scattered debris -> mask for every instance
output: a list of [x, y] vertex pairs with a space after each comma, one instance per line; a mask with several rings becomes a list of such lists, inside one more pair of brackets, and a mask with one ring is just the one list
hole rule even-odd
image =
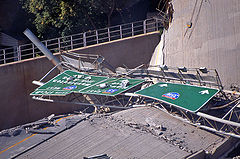
[[18, 126], [10, 129], [2, 130], [0, 133], [0, 137], [8, 137], [17, 136], [21, 134], [22, 132], [22, 126]]
[[4, 137], [2, 136], [6, 137], [10, 137], [12, 136], [8, 133], [10, 132], [1, 132], [0, 135], [0, 137]]
[[55, 114], [51, 114], [51, 115], [47, 117], [48, 121], [52, 121], [54, 116], [55, 116]]
[[[120, 116], [121, 118], [113, 116], [109, 116], [102, 114], [94, 114], [89, 121], [91, 125], [97, 125], [102, 128], [105, 129], [113, 128], [119, 130], [129, 132], [130, 134], [132, 130], [132, 132], [143, 133], [149, 133], [158, 138], [163, 140], [168, 143], [178, 147], [180, 149], [187, 152], [193, 153], [194, 151], [190, 149], [188, 145], [185, 141], [184, 142], [185, 138], [183, 135], [181, 139], [172, 129], [169, 129], [168, 131], [167, 127], [163, 126], [163, 124], [157, 124], [151, 117], [147, 117], [145, 120], [145, 124], [132, 121], [128, 121], [123, 118]], [[131, 129], [130, 133], [129, 130], [130, 127]]]
[[231, 91], [234, 91], [239, 92], [240, 90], [240, 86], [237, 84], [233, 83], [233, 85], [232, 83], [230, 87]]
[[12, 135], [15, 136], [17, 136], [21, 134], [22, 130], [20, 129], [16, 129], [13, 133]]

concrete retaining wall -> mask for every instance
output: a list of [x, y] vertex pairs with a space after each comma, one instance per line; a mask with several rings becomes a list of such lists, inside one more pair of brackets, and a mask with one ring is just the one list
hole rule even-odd
[[124, 64], [130, 68], [133, 68], [140, 65], [141, 64], [146, 63], [144, 64], [149, 63], [150, 60], [153, 52], [155, 48], [159, 42], [160, 38], [160, 33], [158, 32], [153, 32], [155, 33], [150, 33], [144, 36], [140, 35], [133, 38], [131, 37], [124, 40], [117, 40], [113, 42], [109, 42], [99, 45], [95, 45], [83, 48], [73, 50], [80, 53], [84, 53], [97, 54], [104, 56], [107, 61], [115, 68], [121, 66], [123, 67], [123, 63]]
[[[77, 105], [56, 104], [52, 103], [36, 101], [32, 99], [29, 95], [37, 86], [33, 85], [31, 82], [34, 80], [38, 80], [54, 66], [44, 57], [38, 57], [40, 58], [31, 59], [4, 65], [0, 65], [0, 130], [2, 129], [9, 128], [14, 126], [32, 121], [34, 121], [47, 116], [53, 113], [58, 114], [70, 112], [77, 109], [81, 109], [81, 106]], [[134, 67], [139, 65], [142, 63], [147, 63], [150, 59], [153, 51], [155, 47], [159, 41], [159, 33], [153, 33], [148, 35], [144, 35], [108, 43], [84, 48], [78, 50], [79, 52], [84, 53], [100, 54], [104, 56], [112, 65], [116, 67], [125, 64], [130, 67]], [[57, 74], [56, 70], [52, 76]]]

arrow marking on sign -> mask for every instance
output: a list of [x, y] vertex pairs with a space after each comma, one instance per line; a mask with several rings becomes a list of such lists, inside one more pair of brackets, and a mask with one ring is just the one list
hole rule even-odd
[[163, 87], [167, 87], [169, 85], [165, 84], [161, 84], [158, 86]]
[[208, 90], [205, 90], [198, 92], [203, 95], [204, 94], [209, 94], [209, 91]]

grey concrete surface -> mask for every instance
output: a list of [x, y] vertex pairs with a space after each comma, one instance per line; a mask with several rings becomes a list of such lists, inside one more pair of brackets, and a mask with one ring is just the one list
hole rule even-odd
[[[29, 95], [37, 86], [33, 85], [32, 82], [34, 80], [38, 80], [54, 66], [44, 57], [39, 57], [39, 58], [24, 60], [19, 62], [15, 62], [11, 64], [5, 64], [0, 66], [0, 89], [0, 130], [11, 127], [21, 124], [26, 123], [40, 119], [44, 117], [48, 116], [53, 113], [58, 114], [70, 112], [74, 110], [82, 108], [81, 106], [77, 105], [71, 105], [57, 104], [45, 102], [41, 102], [33, 100]], [[92, 46], [78, 50], [82, 53], [101, 54], [107, 58], [105, 59], [115, 67], [125, 64], [129, 67], [139, 66], [142, 63], [148, 63], [151, 57], [153, 51], [155, 47], [159, 41], [159, 33], [153, 33], [151, 34], [138, 36], [104, 44]], [[57, 74], [55, 71], [50, 78]]]
[[[209, 68], [214, 68], [218, 70], [224, 86], [227, 88], [233, 83], [240, 85], [240, 70], [239, 72], [240, 64], [240, 13], [240, 0], [172, 0], [174, 10], [173, 21], [165, 35], [165, 42], [164, 53], [166, 65], [173, 66], [200, 67], [205, 66]], [[192, 21], [192, 28], [187, 28], [187, 22]]]
[[184, 123], [161, 111], [155, 108], [145, 107], [140, 108], [136, 108], [123, 111], [110, 115], [97, 114], [92, 116], [87, 120], [83, 121], [72, 128], [63, 132], [34, 148], [17, 157], [18, 158], [80, 158], [105, 154], [115, 159], [130, 158], [160, 158], [177, 159], [186, 157], [201, 150], [211, 151], [216, 145], [225, 141], [224, 138], [205, 131]]

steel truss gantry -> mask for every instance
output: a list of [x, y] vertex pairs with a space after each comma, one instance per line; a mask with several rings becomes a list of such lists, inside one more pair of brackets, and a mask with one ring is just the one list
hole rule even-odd
[[[33, 96], [33, 99], [43, 101], [59, 103], [76, 104], [86, 106], [105, 107], [121, 109], [127, 109], [135, 107], [148, 106], [157, 108], [179, 119], [203, 129], [221, 134], [229, 135], [235, 137], [240, 138], [240, 93], [228, 91], [224, 91], [218, 74], [216, 70], [209, 70], [205, 68], [198, 68], [188, 69], [184, 67], [175, 68], [171, 67], [149, 66], [149, 69], [142, 68], [144, 65], [139, 66], [134, 69], [117, 69], [116, 72], [110, 72], [112, 69], [108, 63], [104, 63], [104, 58], [100, 56], [82, 55], [78, 55], [74, 53], [69, 53], [63, 57], [64, 59], [61, 64], [65, 70], [68, 69], [74, 70], [90, 74], [102, 75], [114, 77], [140, 78], [147, 80], [142, 85], [115, 96], [109, 96], [89, 94], [73, 93], [63, 96], [53, 96], [43, 95]], [[158, 82], [162, 81], [174, 83], [189, 84], [219, 89], [220, 91], [218, 94], [197, 112], [192, 112], [158, 100], [144, 97], [134, 94], [135, 91], [140, 90], [149, 86], [154, 83]], [[54, 70], [52, 69], [38, 82], [40, 82], [49, 74]], [[109, 66], [107, 72], [105, 72], [105, 68], [103, 65]], [[71, 62], [70, 56], [74, 56], [76, 58]], [[82, 62], [83, 59], [88, 59], [88, 62]]]

